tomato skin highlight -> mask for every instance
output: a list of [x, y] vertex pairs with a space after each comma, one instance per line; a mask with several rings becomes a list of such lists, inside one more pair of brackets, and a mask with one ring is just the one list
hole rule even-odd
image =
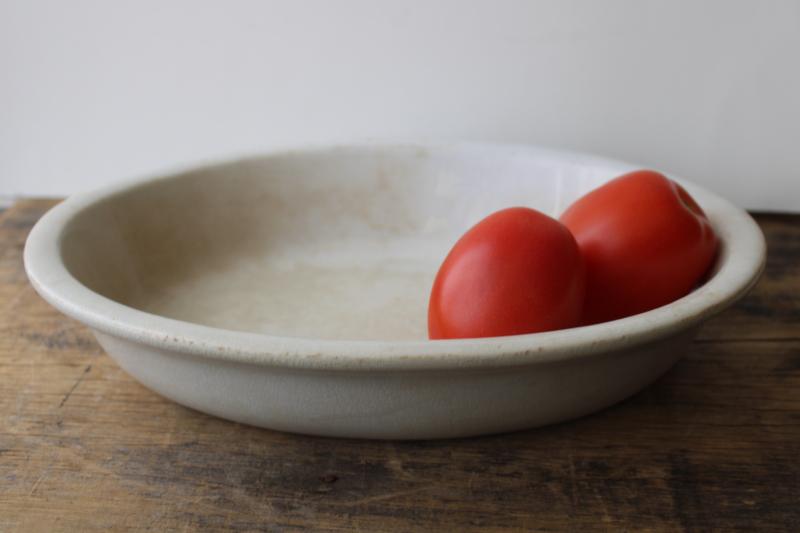
[[523, 207], [514, 207], [491, 214], [473, 227], [455, 244], [440, 268], [432, 288], [428, 313], [429, 339], [442, 339], [488, 337], [532, 333], [572, 327], [578, 324], [582, 310], [585, 280], [583, 261], [575, 239], [560, 222], [535, 210]]
[[586, 265], [586, 295], [582, 324], [591, 324], [613, 320], [647, 311], [671, 302], [687, 294], [698, 284], [711, 266], [715, 257], [718, 240], [705, 213], [681, 186], [656, 171], [640, 170], [621, 176], [579, 198], [559, 218], [576, 238]]

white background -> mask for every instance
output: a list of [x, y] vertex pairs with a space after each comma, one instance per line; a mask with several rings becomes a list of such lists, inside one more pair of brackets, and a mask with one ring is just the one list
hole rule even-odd
[[379, 1], [176, 1], [0, 0], [0, 196], [65, 194], [203, 159], [240, 154], [295, 144], [375, 139], [485, 140], [539, 143], [624, 158], [695, 180], [749, 208], [800, 211], [800, 0], [705, 0], [521, 1], [429, 0]]

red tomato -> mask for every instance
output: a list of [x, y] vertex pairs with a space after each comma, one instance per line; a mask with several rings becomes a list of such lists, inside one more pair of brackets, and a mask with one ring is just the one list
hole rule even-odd
[[484, 337], [531, 333], [576, 326], [580, 318], [584, 292], [584, 278], [583, 263], [575, 240], [566, 228], [556, 220], [532, 209], [517, 207], [499, 211], [485, 218], [472, 228], [455, 244], [439, 270], [432, 289], [428, 316], [429, 338], [436, 339]]
[[657, 172], [642, 170], [621, 176], [590, 192], [571, 205], [560, 218], [576, 238], [586, 263], [587, 281], [583, 323], [589, 324], [612, 320], [646, 311], [671, 302], [687, 294], [701, 279], [711, 265], [715, 255], [717, 238], [704, 212], [682, 187]]

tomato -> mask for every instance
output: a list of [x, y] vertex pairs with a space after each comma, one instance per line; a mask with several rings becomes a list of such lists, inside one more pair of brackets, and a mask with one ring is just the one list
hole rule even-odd
[[455, 245], [443, 263], [435, 279], [430, 298], [428, 318], [429, 338], [436, 339], [502, 336], [546, 331], [576, 326], [580, 318], [584, 292], [584, 273], [582, 259], [575, 240], [566, 228], [556, 220], [532, 209], [516, 207], [499, 211], [485, 218], [467, 232]]
[[590, 324], [612, 320], [653, 309], [682, 297], [695, 287], [711, 266], [717, 248], [717, 238], [705, 213], [682, 187], [657, 172], [642, 170], [621, 176], [581, 197], [566, 210], [560, 218], [576, 238], [585, 261], [587, 273], [583, 323]]

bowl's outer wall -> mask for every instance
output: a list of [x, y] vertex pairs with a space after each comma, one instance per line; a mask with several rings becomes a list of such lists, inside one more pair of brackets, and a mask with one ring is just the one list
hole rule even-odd
[[122, 368], [152, 390], [181, 404], [208, 413], [247, 424], [278, 430], [324, 436], [387, 439], [422, 439], [463, 437], [520, 430], [576, 418], [612, 405], [637, 392], [666, 372], [685, 352], [694, 332], [689, 330], [679, 335], [629, 349], [597, 353], [593, 357], [554, 363], [482, 370], [357, 372], [295, 370], [222, 361], [147, 346], [94, 331], [99, 342]]

